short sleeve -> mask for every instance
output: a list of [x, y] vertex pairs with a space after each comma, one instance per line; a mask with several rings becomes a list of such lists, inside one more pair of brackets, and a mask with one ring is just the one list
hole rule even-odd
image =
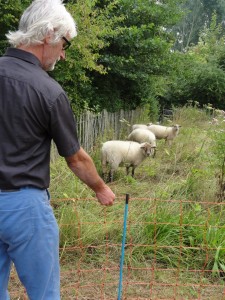
[[80, 145], [78, 139], [77, 131], [76, 126], [76, 122], [71, 106], [67, 97], [65, 93], [61, 93], [59, 97], [55, 100], [51, 108], [50, 117], [50, 132], [51, 136], [57, 147], [59, 154], [64, 157], [73, 155], [80, 149]]

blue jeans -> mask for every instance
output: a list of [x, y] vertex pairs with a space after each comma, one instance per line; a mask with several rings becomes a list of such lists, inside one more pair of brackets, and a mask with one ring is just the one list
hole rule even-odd
[[0, 192], [0, 300], [9, 300], [9, 294], [7, 290], [11, 263], [13, 262], [17, 271], [20, 280], [26, 290], [30, 300], [60, 300], [60, 282], [59, 259], [59, 232], [57, 223], [50, 205], [50, 198], [47, 190], [42, 190], [34, 188], [26, 187], [18, 191], [8, 192]]

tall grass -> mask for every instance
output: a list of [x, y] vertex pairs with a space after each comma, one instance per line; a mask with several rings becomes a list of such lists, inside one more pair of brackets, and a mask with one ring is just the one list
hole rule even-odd
[[[221, 276], [221, 270], [225, 271], [225, 229], [224, 225], [225, 213], [223, 206], [215, 208], [212, 204], [224, 201], [225, 179], [224, 173], [225, 133], [225, 122], [219, 117], [219, 125], [210, 124], [211, 117], [206, 112], [195, 107], [186, 106], [176, 109], [173, 122], [182, 125], [180, 132], [171, 147], [166, 147], [164, 141], [157, 141], [157, 157], [147, 159], [136, 170], [135, 177], [125, 176], [125, 169], [121, 168], [116, 172], [115, 180], [110, 186], [119, 198], [127, 193], [133, 197], [158, 199], [157, 203], [153, 200], [145, 202], [134, 201], [132, 205], [132, 216], [133, 224], [129, 233], [134, 245], [133, 249], [126, 259], [138, 262], [152, 260], [167, 267], [178, 266], [187, 269], [201, 269], [207, 260], [205, 267], [211, 269], [216, 276]], [[90, 246], [101, 245], [104, 241], [106, 233], [112, 243], [118, 244], [121, 239], [121, 232], [117, 222], [121, 217], [122, 206], [118, 205], [109, 209], [107, 216], [108, 220], [107, 225], [100, 221], [105, 219], [94, 199], [91, 201], [68, 202], [58, 201], [55, 211], [61, 230], [61, 247], [80, 245], [86, 249]], [[82, 199], [95, 197], [93, 193], [69, 171], [63, 159], [59, 158], [51, 166], [51, 184], [50, 191], [53, 199], [71, 198]], [[91, 155], [100, 174], [101, 170], [100, 157], [101, 137], [100, 136]], [[97, 249], [93, 258], [101, 260], [101, 249]], [[143, 116], [142, 122], [148, 123], [147, 114]], [[170, 120], [165, 122], [166, 126], [170, 124]], [[114, 253], [116, 260], [119, 253]], [[208, 256], [206, 261], [205, 255], [206, 250]], [[143, 248], [139, 245], [149, 245]], [[106, 140], [105, 134], [102, 139]], [[91, 257], [87, 255], [87, 260]], [[173, 202], [169, 202], [170, 198]]]

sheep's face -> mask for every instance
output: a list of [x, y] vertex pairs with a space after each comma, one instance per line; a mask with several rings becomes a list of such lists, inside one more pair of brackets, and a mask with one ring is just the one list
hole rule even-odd
[[174, 126], [173, 124], [173, 128], [175, 131], [179, 131], [179, 130], [181, 126], [177, 124], [175, 124]]
[[141, 149], [143, 149], [145, 156], [149, 156], [154, 155], [155, 151], [155, 148], [157, 147], [153, 146], [152, 146], [148, 143], [143, 143], [145, 144], [141, 144]]

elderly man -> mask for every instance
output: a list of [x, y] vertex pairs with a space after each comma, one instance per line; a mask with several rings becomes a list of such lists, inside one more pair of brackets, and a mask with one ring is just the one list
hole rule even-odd
[[30, 300], [56, 300], [60, 299], [59, 247], [59, 230], [50, 203], [50, 196], [48, 190], [50, 179], [50, 150], [51, 140], [55, 142], [60, 155], [64, 157], [70, 170], [94, 191], [99, 202], [103, 205], [112, 205], [115, 195], [98, 174], [95, 166], [90, 156], [81, 147], [77, 138], [76, 123], [66, 93], [59, 84], [50, 77], [46, 71], [52, 71], [57, 61], [65, 59], [65, 51], [70, 45], [70, 39], [76, 36], [76, 25], [72, 17], [60, 0], [35, 0], [25, 11], [21, 18], [18, 31], [7, 33], [8, 40], [12, 47], [7, 49], [5, 55], [0, 58], [0, 212], [0, 300], [9, 300], [9, 294], [7, 290], [11, 261], [15, 266], [19, 277], [27, 292]]

